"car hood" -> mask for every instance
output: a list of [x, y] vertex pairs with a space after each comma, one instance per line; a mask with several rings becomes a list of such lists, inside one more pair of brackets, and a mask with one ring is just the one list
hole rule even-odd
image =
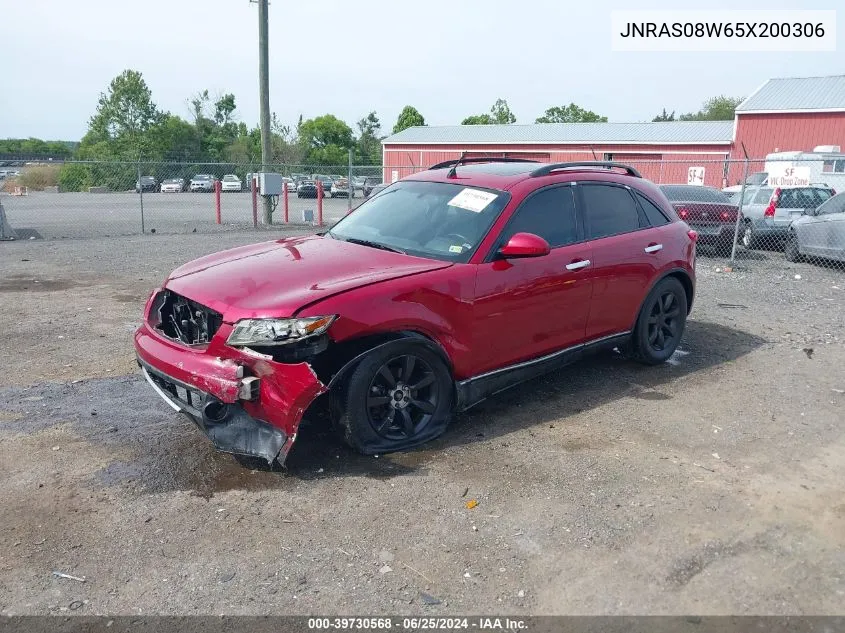
[[244, 318], [277, 317], [292, 316], [309, 304], [356, 288], [392, 279], [449, 267], [451, 263], [389, 252], [319, 236], [303, 236], [241, 247], [210, 255], [190, 262], [173, 271], [165, 284], [167, 288], [221, 313], [225, 321], [231, 323]]

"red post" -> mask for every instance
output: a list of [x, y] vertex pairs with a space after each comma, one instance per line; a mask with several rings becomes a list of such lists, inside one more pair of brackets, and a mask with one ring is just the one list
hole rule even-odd
[[258, 192], [258, 179], [253, 176], [251, 185], [252, 203], [253, 220], [254, 228], [257, 228], [258, 219], [258, 206], [257, 202]]
[[221, 224], [221, 183], [219, 180], [215, 180], [215, 184], [214, 188], [215, 192], [216, 219], [216, 224]]
[[318, 179], [317, 182], [317, 226], [323, 226], [323, 188], [322, 181]]
[[287, 223], [289, 222], [289, 191], [287, 182], [283, 182], [283, 192], [284, 218], [284, 222]]

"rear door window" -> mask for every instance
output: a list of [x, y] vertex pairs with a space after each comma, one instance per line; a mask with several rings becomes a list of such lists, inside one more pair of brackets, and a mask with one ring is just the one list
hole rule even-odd
[[623, 187], [599, 184], [587, 184], [579, 187], [584, 200], [586, 223], [586, 230], [588, 239], [596, 239], [635, 231], [640, 228], [640, 219], [636, 204], [629, 190]]
[[770, 200], [773, 193], [773, 188], [764, 187], [759, 189], [753, 199], [753, 204], [767, 204]]

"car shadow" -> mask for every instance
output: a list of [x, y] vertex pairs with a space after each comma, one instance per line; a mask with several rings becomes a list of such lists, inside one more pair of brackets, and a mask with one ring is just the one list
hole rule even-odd
[[450, 447], [484, 441], [537, 425], [563, 421], [568, 417], [625, 397], [633, 397], [648, 400], [663, 400], [671, 398], [660, 389], [690, 374], [704, 371], [742, 357], [763, 345], [766, 339], [743, 331], [712, 322], [689, 320], [679, 351], [668, 363], [651, 368], [627, 359], [617, 352], [605, 352], [500, 393], [464, 413], [457, 415], [444, 435], [418, 449], [375, 457], [356, 454], [337, 440], [325, 421], [317, 420], [301, 428], [301, 433], [286, 463], [288, 474], [295, 477], [311, 478], [364, 475], [377, 478], [387, 478], [398, 475], [424, 474], [428, 460], [435, 459], [437, 452]]

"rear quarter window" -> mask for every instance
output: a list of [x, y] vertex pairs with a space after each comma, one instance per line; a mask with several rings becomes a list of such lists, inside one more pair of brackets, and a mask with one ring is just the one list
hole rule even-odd
[[637, 192], [636, 191], [635, 195], [651, 226], [661, 226], [670, 222], [662, 210], [643, 195]]

